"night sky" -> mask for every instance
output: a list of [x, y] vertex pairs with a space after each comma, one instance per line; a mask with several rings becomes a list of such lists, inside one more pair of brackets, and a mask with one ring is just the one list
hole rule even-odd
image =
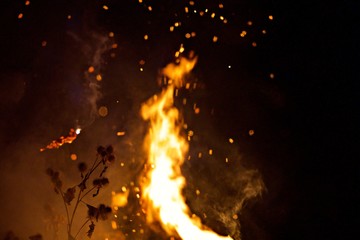
[[[184, 173], [189, 179], [189, 190], [215, 173], [224, 156], [236, 156], [233, 170], [240, 166], [259, 170], [266, 187], [261, 197], [250, 201], [239, 215], [243, 239], [355, 239], [355, 220], [359, 214], [359, 166], [358, 162], [359, 82], [358, 62], [359, 56], [357, 16], [360, 4], [355, 1], [322, 2], [261, 0], [186, 1], [122, 0], [85, 0], [21, 1], [15, 0], [2, 3], [1, 26], [0, 91], [0, 142], [2, 147], [0, 192], [2, 217], [0, 230], [1, 238], [9, 229], [23, 238], [42, 231], [31, 221], [32, 211], [40, 212], [45, 201], [55, 201], [50, 184], [44, 172], [48, 165], [65, 172], [77, 165], [68, 157], [72, 152], [84, 159], [93, 156], [98, 145], [113, 144], [119, 162], [125, 162], [128, 167], [122, 171], [117, 164], [111, 175], [113, 179], [119, 172], [119, 184], [113, 183], [113, 187], [118, 188], [134, 179], [141, 169], [142, 138], [146, 130], [146, 125], [139, 116], [140, 103], [162, 90], [158, 83], [160, 70], [175, 59], [175, 53], [182, 45], [186, 50], [181, 54], [186, 57], [193, 51], [199, 58], [190, 80], [197, 83], [197, 89], [182, 93], [188, 97], [189, 105], [182, 106], [181, 99], [176, 102], [183, 113], [185, 122], [199, 135], [190, 146], [190, 155], [210, 149], [217, 153], [206, 161], [191, 161], [184, 165]], [[40, 153], [38, 150], [76, 126], [84, 129], [75, 142], [61, 148]], [[231, 191], [215, 177], [210, 188], [219, 187], [231, 195]], [[219, 168], [224, 176], [235, 177], [228, 168]], [[98, 111], [101, 106], [105, 106], [109, 114], [100, 117]], [[197, 115], [192, 109], [194, 102], [201, 110]], [[228, 138], [234, 139], [234, 145], [228, 146]], [[116, 136], [116, 132], [126, 132], [125, 136]], [[101, 75], [102, 81], [96, 80], [97, 75]], [[95, 89], [89, 83], [96, 83]]]

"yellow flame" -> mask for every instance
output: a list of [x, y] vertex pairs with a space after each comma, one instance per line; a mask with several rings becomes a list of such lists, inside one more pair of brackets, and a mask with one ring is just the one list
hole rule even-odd
[[200, 218], [191, 213], [182, 195], [182, 191], [185, 186], [186, 181], [181, 172], [181, 166], [184, 161], [184, 155], [188, 149], [188, 145], [186, 139], [181, 136], [181, 127], [179, 113], [178, 109], [173, 106], [174, 99], [173, 98], [175, 88], [183, 85], [183, 81], [185, 74], [189, 73], [196, 64], [196, 58], [188, 60], [182, 57], [178, 65], [170, 64], [163, 70], [163, 74], [172, 80], [159, 96], [155, 96], [142, 106], [141, 113], [143, 118], [150, 121], [150, 128], [145, 142], [148, 153], [148, 158], [147, 167], [142, 188], [142, 200], [146, 213], [148, 222], [159, 222], [164, 230], [170, 235], [177, 235], [184, 240], [214, 240], [233, 239], [230, 237], [221, 236], [201, 224]]
[[114, 208], [123, 207], [127, 205], [128, 201], [129, 191], [124, 191], [126, 192], [120, 192], [118, 193], [112, 192], [112, 207]]

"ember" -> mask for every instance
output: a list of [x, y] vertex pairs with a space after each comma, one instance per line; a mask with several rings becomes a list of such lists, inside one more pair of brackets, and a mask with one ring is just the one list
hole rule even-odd
[[63, 144], [67, 143], [70, 144], [76, 139], [78, 134], [80, 134], [81, 129], [79, 128], [75, 129], [71, 128], [69, 132], [68, 136], [62, 136], [58, 139], [53, 141], [45, 147], [40, 149], [41, 152], [46, 150], [47, 149], [54, 149], [60, 148]]

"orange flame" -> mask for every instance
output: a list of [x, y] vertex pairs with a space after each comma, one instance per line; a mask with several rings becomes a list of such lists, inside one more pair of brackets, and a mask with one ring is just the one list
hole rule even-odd
[[170, 78], [169, 85], [159, 96], [155, 96], [142, 106], [141, 113], [143, 118], [150, 121], [150, 127], [146, 141], [146, 147], [148, 151], [148, 159], [144, 182], [142, 185], [142, 200], [147, 216], [147, 221], [151, 223], [158, 221], [167, 234], [179, 236], [184, 240], [230, 240], [233, 238], [219, 235], [202, 224], [200, 218], [191, 213], [182, 195], [182, 191], [185, 186], [186, 181], [181, 172], [181, 166], [184, 161], [184, 155], [188, 149], [188, 145], [185, 139], [181, 135], [181, 127], [178, 109], [173, 106], [174, 99], [173, 98], [175, 87], [181, 86], [185, 75], [190, 72], [196, 63], [196, 58], [190, 60], [182, 58], [178, 65], [170, 64], [164, 69], [163, 74]]
[[40, 149], [41, 152], [47, 150], [45, 149], [49, 149], [60, 148], [63, 144], [67, 143], [70, 144], [76, 139], [78, 134], [80, 133], [81, 129], [79, 128], [75, 129], [71, 128], [69, 132], [68, 136], [65, 136], [67, 137], [62, 136], [56, 140], [54, 140], [45, 147]]

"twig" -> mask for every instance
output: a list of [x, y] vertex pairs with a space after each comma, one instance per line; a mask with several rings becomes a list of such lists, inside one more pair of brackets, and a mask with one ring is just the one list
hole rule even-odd
[[83, 228], [90, 220], [90, 219], [89, 217], [79, 229], [78, 231], [74, 237], [76, 240], [76, 238]]

